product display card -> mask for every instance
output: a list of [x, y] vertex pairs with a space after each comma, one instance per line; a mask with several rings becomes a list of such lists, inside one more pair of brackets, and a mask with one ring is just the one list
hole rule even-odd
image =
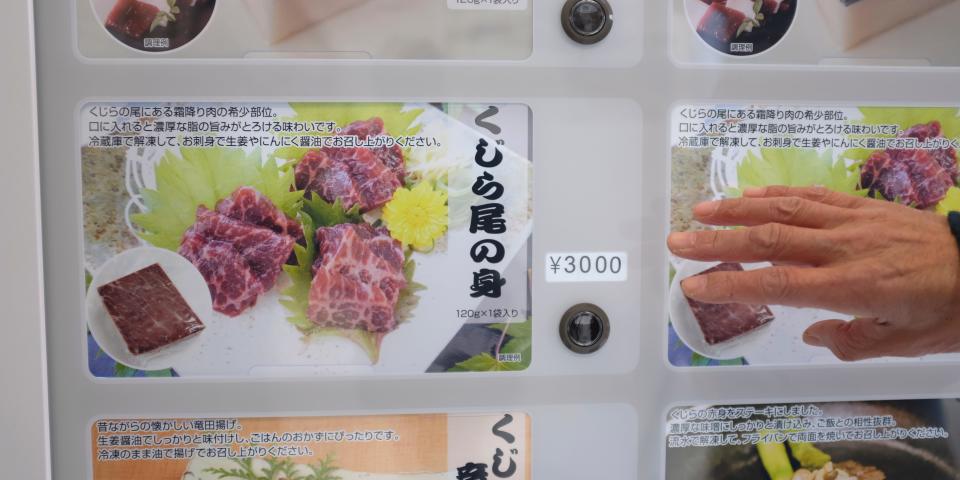
[[498, 478], [510, 480], [531, 480], [531, 437], [530, 418], [524, 413], [511, 412], [493, 415], [441, 414], [330, 417], [97, 419], [91, 425], [92, 480], [182, 480], [446, 480], [466, 478]]
[[760, 405], [708, 405], [674, 408], [669, 412], [666, 434], [666, 480], [705, 478], [716, 480], [887, 480], [902, 479], [953, 480], [960, 477], [960, 445], [955, 437], [960, 431], [960, 399], [857, 402], [834, 402]]
[[80, 55], [90, 58], [228, 58], [362, 60], [385, 59], [454, 60], [523, 60], [531, 55], [533, 47], [532, 8], [528, 0], [481, 2], [459, 0], [74, 0], [78, 29], [78, 48]]
[[231, 377], [315, 374], [407, 373], [524, 370], [531, 362], [530, 255], [532, 227], [529, 110], [525, 105], [342, 103], [124, 103], [83, 104], [80, 114], [85, 267], [87, 274], [84, 332], [91, 375], [98, 377], [151, 376], [204, 376]]
[[[671, 174], [671, 231], [683, 232], [728, 228], [703, 225], [692, 216], [693, 206], [704, 201], [740, 197], [745, 189], [772, 186], [818, 186], [856, 197], [869, 197], [945, 214], [960, 207], [957, 154], [960, 141], [960, 109], [953, 107], [714, 105], [680, 105], [672, 113]], [[771, 263], [725, 263], [694, 261], [670, 255], [670, 283], [668, 303], [670, 321], [668, 356], [674, 366], [739, 365], [807, 365], [841, 363], [828, 349], [807, 345], [802, 339], [804, 331], [817, 322], [850, 317], [822, 309], [740, 304], [711, 305], [687, 297], [681, 287], [681, 281], [704, 273], [760, 269]], [[930, 349], [908, 362], [959, 361], [960, 356]], [[888, 357], [864, 362], [891, 362]]]
[[672, 0], [673, 59], [680, 64], [776, 64], [841, 66], [954, 67], [960, 65], [960, 55], [955, 48], [953, 25], [960, 19], [960, 3], [953, 0], [918, 0], [907, 2], [892, 0]]

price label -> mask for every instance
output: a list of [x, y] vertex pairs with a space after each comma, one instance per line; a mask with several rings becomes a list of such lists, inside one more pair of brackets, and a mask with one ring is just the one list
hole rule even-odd
[[545, 273], [547, 282], [623, 282], [627, 280], [628, 258], [626, 252], [575, 252], [573, 253], [548, 253], [546, 257]]
[[496, 10], [519, 11], [527, 10], [529, 4], [528, 0], [447, 0], [448, 9], [463, 10]]

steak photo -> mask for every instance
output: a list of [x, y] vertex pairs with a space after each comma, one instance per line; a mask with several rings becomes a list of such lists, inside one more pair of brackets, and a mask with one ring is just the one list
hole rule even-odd
[[97, 288], [105, 307], [125, 342], [130, 353], [137, 355], [143, 354], [177, 342], [200, 332], [206, 328], [188, 304], [159, 264], [153, 264], [142, 269], [103, 285]]
[[302, 235], [302, 231], [294, 220], [287, 217], [265, 197], [251, 187], [240, 187], [229, 198], [218, 202], [217, 211], [212, 211], [203, 206], [198, 207], [195, 223], [184, 235], [178, 252], [196, 266], [208, 284], [213, 301], [214, 310], [230, 316], [236, 316], [256, 304], [258, 296], [273, 288], [284, 265], [292, 253], [294, 244]]
[[[308, 152], [295, 168], [296, 186], [308, 194], [318, 194], [327, 201], [332, 203], [339, 200], [347, 211], [357, 205], [365, 212], [381, 207], [391, 199], [395, 191], [402, 185], [405, 174], [403, 154], [399, 146], [395, 145], [389, 147], [326, 147]], [[366, 121], [354, 122], [343, 129], [337, 136], [355, 136], [360, 142], [386, 134], [382, 119], [374, 118]]]
[[[879, 195], [888, 200], [923, 209], [933, 206], [944, 199], [949, 188], [955, 186], [958, 179], [957, 153], [953, 147], [936, 149], [890, 149], [873, 152], [861, 168], [861, 186], [873, 197]], [[899, 138], [913, 138], [920, 142], [926, 142], [936, 139], [942, 139], [940, 122], [935, 121], [927, 124], [916, 125], [901, 134]]]
[[395, 311], [400, 292], [407, 286], [403, 271], [404, 253], [400, 243], [391, 238], [385, 228], [375, 228], [367, 224], [341, 224], [331, 227], [320, 227], [316, 233], [318, 256], [313, 266], [314, 277], [310, 287], [308, 316], [312, 322], [321, 327], [364, 330], [374, 333], [387, 333], [397, 328]]

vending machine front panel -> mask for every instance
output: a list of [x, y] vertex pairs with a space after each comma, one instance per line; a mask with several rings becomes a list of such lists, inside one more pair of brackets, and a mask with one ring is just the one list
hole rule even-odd
[[[46, 342], [54, 479], [337, 479], [771, 478], [821, 473], [848, 460], [892, 474], [931, 454], [940, 473], [958, 468], [948, 440], [957, 434], [951, 400], [960, 397], [956, 355], [929, 341], [915, 356], [860, 359], [805, 342], [803, 332], [820, 322], [849, 321], [825, 300], [812, 308], [690, 299], [680, 283], [704, 273], [739, 274], [783, 265], [683, 260], [666, 246], [669, 232], [741, 233], [747, 230], [705, 225], [691, 213], [699, 202], [734, 199], [755, 188], [826, 186], [855, 198], [943, 214], [958, 209], [957, 152], [960, 148], [954, 34], [933, 27], [949, 20], [956, 2], [918, 2], [914, 11], [871, 17], [885, 0], [813, 1], [468, 0], [320, 2], [290, 0], [78, 0], [35, 3]], [[920, 452], [889, 466], [873, 436], [911, 435], [897, 441]], [[863, 278], [839, 282], [831, 293], [857, 291], [863, 302], [880, 301]], [[879, 406], [893, 406], [870, 428], [838, 428], [837, 417], [860, 422]], [[741, 460], [754, 477], [720, 476], [717, 469]], [[845, 21], [848, 37], [840, 47], [826, 35]], [[850, 245], [881, 242], [889, 232], [873, 232]], [[807, 427], [824, 420], [830, 439]]]

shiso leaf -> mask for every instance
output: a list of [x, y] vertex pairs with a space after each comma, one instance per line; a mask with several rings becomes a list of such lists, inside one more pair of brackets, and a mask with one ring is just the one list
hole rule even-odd
[[518, 368], [518, 370], [523, 370], [529, 367], [532, 359], [532, 320], [528, 319], [527, 321], [522, 323], [500, 324], [492, 325], [491, 328], [506, 332], [512, 339], [502, 346], [499, 353], [512, 354], [517, 353], [521, 354], [521, 362], [513, 364], [523, 368]]
[[144, 190], [142, 194], [147, 211], [130, 216], [133, 222], [141, 229], [137, 234], [144, 240], [154, 246], [174, 251], [178, 249], [184, 233], [195, 221], [197, 208], [202, 205], [212, 209], [218, 201], [228, 197], [240, 186], [250, 186], [261, 192], [288, 216], [295, 217], [300, 207], [303, 192], [295, 191], [293, 171], [283, 171], [273, 162], [263, 162], [260, 151], [256, 150], [248, 154], [241, 149], [218, 148], [180, 148], [179, 152], [172, 150], [167, 151], [155, 168], [156, 188]]
[[860, 178], [858, 162], [848, 165], [844, 159], [834, 160], [832, 151], [826, 150], [820, 153], [813, 149], [788, 148], [784, 149], [760, 149], [758, 156], [754, 151], [749, 151], [737, 168], [738, 178], [738, 188], [729, 190], [728, 194], [732, 196], [740, 196], [743, 189], [751, 187], [763, 187], [775, 185], [782, 185], [799, 187], [812, 186], [822, 186], [835, 191], [856, 195], [865, 196], [867, 192], [859, 188]]
[[947, 215], [952, 211], [960, 211], [960, 188], [956, 187], [951, 187], [947, 192], [945, 198], [936, 205], [936, 212], [942, 215]]
[[314, 229], [321, 227], [333, 226], [346, 223], [361, 223], [363, 220], [360, 213], [359, 205], [356, 205], [349, 210], [344, 208], [339, 198], [333, 203], [328, 202], [318, 195], [311, 195], [310, 198], [304, 198], [302, 211], [310, 217], [313, 223]]
[[518, 364], [507, 363], [501, 362], [494, 358], [491, 354], [484, 352], [459, 363], [449, 371], [458, 372], [487, 372], [510, 371], [515, 371], [522, 370]]
[[521, 362], [502, 362], [487, 352], [483, 352], [457, 364], [449, 369], [450, 372], [484, 372], [507, 371], [521, 371], [526, 369], [530, 366], [532, 358], [532, 320], [528, 318], [524, 323], [492, 324], [486, 327], [501, 332], [505, 331], [512, 338], [498, 350], [503, 354], [510, 354], [517, 353], [521, 354]]

